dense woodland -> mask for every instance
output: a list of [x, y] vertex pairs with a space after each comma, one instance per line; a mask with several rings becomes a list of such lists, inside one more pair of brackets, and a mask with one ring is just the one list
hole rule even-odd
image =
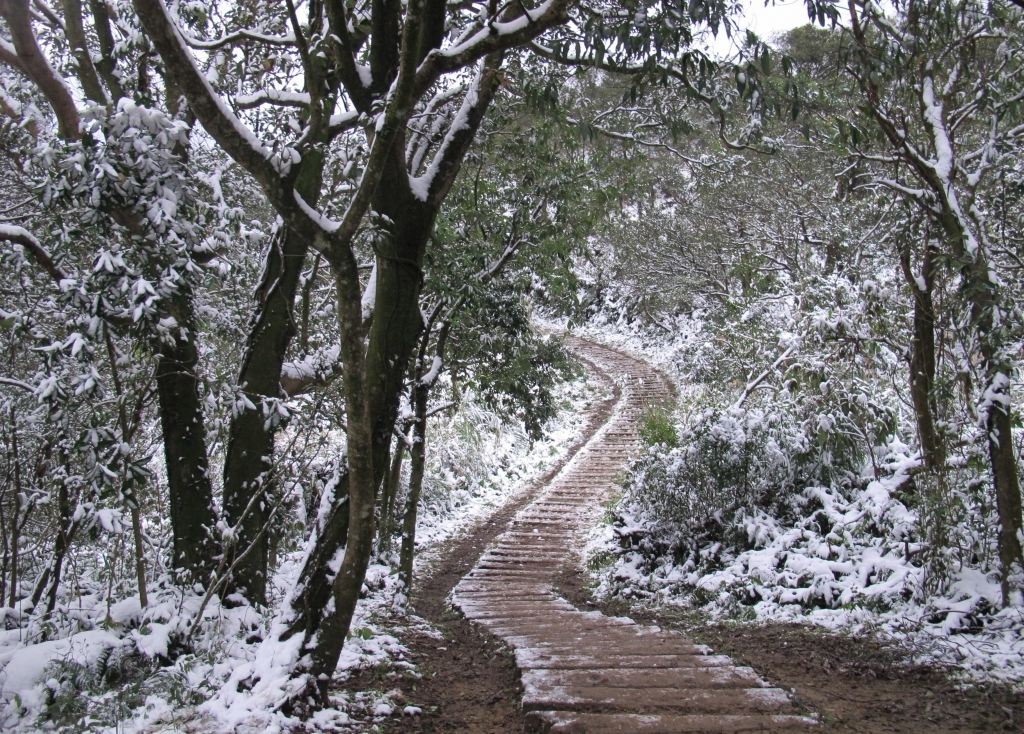
[[[910, 612], [931, 638], [975, 636], [995, 647], [959, 660], [974, 675], [1024, 679], [1024, 574], [1019, 391], [1024, 263], [1024, 5], [1017, 0], [808, 1], [809, 25], [765, 40], [745, 30], [737, 7], [716, 0], [510, 3], [431, 0], [246, 0], [218, 5], [148, 0], [0, 0], [0, 412], [0, 608], [6, 677], [1, 726], [109, 730], [122, 722], [197, 710], [223, 728], [255, 721], [289, 725], [336, 706], [331, 682], [347, 641], [364, 633], [360, 605], [386, 585], [396, 615], [415, 592], [417, 530], [431, 532], [515, 466], [540, 465], [539, 450], [583, 398], [586, 369], [560, 339], [566, 329], [617, 342], [659, 364], [678, 384], [678, 402], [650, 407], [643, 429], [649, 448], [629, 472], [594, 568], [600, 594], [674, 602], [745, 620], [831, 612], [830, 624], [871, 623], [906, 632]], [[712, 56], [711, 39], [732, 37], [733, 56]]]

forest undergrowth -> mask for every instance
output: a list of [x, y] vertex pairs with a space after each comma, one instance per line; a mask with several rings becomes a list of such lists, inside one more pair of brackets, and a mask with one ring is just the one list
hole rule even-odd
[[[150, 589], [149, 605], [143, 610], [136, 595], [115, 601], [99, 581], [81, 574], [75, 596], [59, 603], [47, 621], [52, 642], [31, 642], [35, 627], [17, 627], [1, 634], [0, 660], [3, 664], [3, 731], [128, 732], [222, 729], [267, 732], [291, 730], [300, 722], [277, 709], [287, 696], [292, 650], [285, 644], [266, 644], [277, 621], [262, 608], [212, 598], [204, 605], [204, 595], [183, 593], [167, 582]], [[546, 423], [544, 439], [532, 440], [522, 427], [503, 419], [467, 396], [457, 411], [436, 420], [433, 428], [438, 447], [427, 463], [417, 535], [416, 578], [427, 577], [440, 549], [500, 508], [565, 452], [586, 417], [577, 409], [590, 399], [591, 387], [579, 376], [556, 389], [557, 414]], [[418, 716], [417, 707], [400, 705], [388, 696], [387, 686], [349, 691], [345, 683], [351, 673], [368, 671], [386, 683], [388, 675], [416, 674], [398, 637], [407, 634], [438, 635], [426, 621], [407, 611], [402, 585], [398, 579], [398, 551], [380, 548], [368, 570], [350, 636], [341, 655], [330, 706], [307, 723], [320, 731], [348, 731], [394, 715]], [[293, 590], [304, 550], [297, 547], [282, 554], [272, 577], [271, 610]], [[336, 480], [336, 471], [328, 457], [309, 472], [325, 485]], [[336, 453], [326, 446], [324, 458]]]
[[[815, 391], [809, 405], [787, 395], [737, 407], [735, 397], [694, 381], [699, 353], [693, 346], [707, 342], [707, 324], [681, 317], [671, 337], [656, 327], [642, 331], [613, 315], [596, 317], [582, 332], [657, 363], [678, 382], [679, 404], [650, 406], [640, 431], [647, 447], [625, 478], [622, 497], [591, 535], [586, 555], [594, 597], [603, 601], [619, 600], [646, 610], [677, 609], [711, 623], [799, 623], [853, 637], [875, 637], [901, 652], [905, 664], [936, 664], [962, 682], [1021, 685], [1024, 680], [1024, 600], [1018, 593], [1003, 607], [992, 525], [993, 499], [990, 483], [978, 477], [977, 464], [965, 461], [947, 476], [950, 487], [939, 509], [922, 502], [921, 453], [899, 439], [899, 429], [912, 434], [913, 426], [892, 424], [894, 432], [860, 450], [831, 443], [827, 430], [846, 399], [856, 406], [885, 405], [879, 394], [834, 395], [848, 387], [835, 384]], [[929, 552], [930, 526], [935, 511], [948, 512], [946, 544], [939, 559]]]

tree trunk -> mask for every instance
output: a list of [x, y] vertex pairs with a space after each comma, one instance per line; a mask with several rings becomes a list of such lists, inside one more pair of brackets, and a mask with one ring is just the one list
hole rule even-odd
[[[235, 569], [233, 578], [225, 587], [225, 593], [242, 593], [251, 603], [265, 604], [266, 594], [268, 550], [267, 533], [261, 533], [269, 509], [268, 492], [273, 482], [271, 472], [277, 423], [266, 416], [262, 408], [267, 398], [284, 398], [280, 383], [282, 366], [296, 329], [293, 311], [308, 245], [304, 239], [285, 227], [271, 242], [262, 269], [262, 279], [256, 294], [256, 304], [237, 382], [256, 409], [243, 409], [234, 415], [230, 427], [224, 469], [223, 505], [227, 522], [232, 527], [241, 524], [227, 552], [231, 555], [229, 563], [255, 542], [257, 546]], [[303, 161], [297, 188], [305, 200], [316, 206], [322, 181], [323, 159], [308, 154]], [[245, 514], [255, 493], [263, 495]]]
[[1014, 563], [1024, 564], [1020, 538], [1022, 533], [1022, 505], [1016, 458], [1012, 438], [1010, 380], [1012, 365], [1004, 347], [1003, 327], [994, 320], [999, 306], [998, 286], [990, 277], [988, 261], [979, 243], [975, 253], [967, 253], [965, 234], [955, 216], [948, 214], [944, 221], [947, 232], [951, 235], [954, 254], [960, 262], [964, 293], [971, 305], [971, 316], [984, 362], [986, 383], [982, 396], [982, 409], [980, 413], [985, 422], [991, 466], [997, 499], [997, 511], [1000, 525], [998, 540], [1001, 569], [1002, 602], [1004, 606], [1009, 604], [1009, 579]]
[[[1009, 605], [1009, 576], [1014, 563], [1024, 564], [1020, 539], [1022, 531], [1022, 503], [1012, 439], [1012, 427], [1009, 406], [1008, 382], [1002, 390], [995, 387], [990, 379], [990, 392], [998, 396], [989, 409], [986, 423], [989, 439], [989, 450], [997, 498], [997, 510], [1000, 522], [999, 535], [999, 551], [1002, 572], [1001, 576], [1002, 598], [1004, 606]], [[1005, 398], [1005, 404], [998, 399]]]
[[138, 505], [133, 503], [130, 507], [130, 511], [132, 523], [135, 558], [135, 565], [140, 605], [144, 609], [148, 607], [148, 600], [143, 538], [142, 534], [140, 512]]
[[378, 534], [378, 549], [383, 554], [390, 553], [394, 526], [394, 506], [400, 484], [404, 455], [406, 451], [403, 439], [396, 437], [391, 459], [391, 464], [384, 487], [383, 495], [381, 499], [380, 526]]
[[[10, 533], [10, 541], [7, 540], [6, 526], [3, 530], [5, 535], [4, 571], [5, 575], [10, 561], [10, 599], [9, 606], [13, 608], [17, 600], [18, 582], [18, 567], [19, 521], [21, 513], [21, 500], [23, 491], [20, 468], [20, 460], [17, 432], [18, 428], [15, 411], [12, 405], [10, 413], [11, 444], [11, 455], [13, 467], [14, 483], [14, 510]], [[0, 604], [5, 598], [4, 594], [0, 593]]]
[[196, 372], [198, 351], [189, 293], [180, 292], [172, 298], [170, 313], [177, 321], [178, 328], [172, 335], [174, 344], [160, 343], [156, 378], [167, 472], [173, 542], [173, 567], [181, 572], [183, 582], [207, 583], [214, 564], [216, 547], [211, 536], [216, 523], [213, 507], [206, 443], [204, 416]]
[[37, 582], [32, 596], [31, 603], [33, 609], [38, 605], [44, 594], [47, 598], [46, 614], [49, 615], [55, 608], [61, 578], [64, 559], [78, 529], [78, 524], [74, 519], [74, 511], [68, 491], [66, 479], [62, 477], [58, 482], [58, 530], [54, 543], [54, 551], [51, 561]]
[[933, 471], [941, 469], [945, 462], [945, 448], [935, 426], [935, 407], [934, 384], [936, 364], [934, 327], [935, 317], [932, 294], [934, 274], [934, 259], [932, 250], [926, 243], [923, 257], [920, 284], [912, 271], [909, 246], [902, 248], [900, 254], [902, 269], [914, 299], [913, 335], [911, 343], [910, 378], [911, 395], [921, 444], [923, 461], [926, 468]]
[[410, 480], [403, 520], [399, 570], [399, 579], [406, 597], [410, 599], [413, 577], [413, 566], [415, 547], [415, 531], [425, 467], [427, 408], [430, 386], [416, 383], [413, 392], [415, 421], [413, 444], [410, 450]]
[[[375, 536], [375, 517], [377, 492], [389, 467], [390, 445], [407, 367], [422, 325], [419, 304], [423, 256], [438, 209], [413, 197], [402, 157], [405, 142], [398, 140], [374, 200], [374, 211], [391, 224], [376, 243], [376, 300], [368, 340], [349, 334], [358, 315], [343, 313], [345, 300], [339, 293], [339, 320], [348, 320], [342, 331], [343, 374], [348, 418], [349, 458], [348, 493], [337, 497], [324, 532], [320, 534], [300, 576], [300, 591], [293, 605], [293, 622], [288, 634], [303, 630], [306, 646], [314, 647], [307, 673], [315, 689], [308, 692], [323, 704], [327, 699], [327, 686], [335, 670], [363, 583]], [[345, 545], [341, 567], [332, 572], [328, 564]], [[363, 480], [357, 480], [355, 462], [367, 462]], [[334, 599], [334, 612], [326, 611], [329, 600]], [[369, 430], [362, 434], [362, 421]], [[354, 343], [346, 347], [346, 337]]]
[[[441, 205], [457, 174], [461, 161], [500, 83], [501, 53], [489, 54], [475, 103], [464, 124], [446, 144], [446, 157], [424, 202], [413, 195], [404, 157], [405, 141], [401, 133], [395, 138], [372, 201], [376, 221], [387, 222], [385, 234], [376, 241], [376, 299], [368, 339], [364, 339], [361, 304], [352, 299], [351, 267], [343, 257], [326, 253], [337, 281], [347, 427], [349, 471], [348, 494], [349, 525], [344, 556], [333, 582], [333, 612], [325, 608], [296, 610], [296, 623], [305, 630], [304, 649], [313, 648], [307, 665], [298, 671], [307, 675], [307, 693], [322, 705], [327, 703], [327, 691], [346, 637], [365, 576], [375, 536], [375, 507], [378, 488], [389, 466], [389, 449], [406, 368], [422, 327], [419, 301], [425, 248]], [[322, 556], [336, 558], [325, 548]], [[298, 619], [304, 612], [308, 620]], [[341, 542], [336, 536], [330, 542]]]
[[349, 516], [347, 466], [339, 467], [337, 479], [324, 490], [328, 495], [321, 499], [321, 503], [326, 502], [330, 508], [322, 524], [310, 530], [317, 536], [313, 547], [303, 566], [291, 603], [293, 615], [293, 620], [287, 631], [281, 636], [284, 641], [301, 632], [306, 640], [312, 639], [315, 635], [332, 595], [332, 582], [338, 566], [332, 569], [338, 550], [344, 546], [348, 534]]

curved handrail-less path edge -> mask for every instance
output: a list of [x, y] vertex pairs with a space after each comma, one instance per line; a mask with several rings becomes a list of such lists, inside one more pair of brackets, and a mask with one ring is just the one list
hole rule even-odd
[[530, 503], [520, 511], [455, 588], [452, 602], [469, 618], [500, 638], [514, 651], [524, 686], [523, 709], [533, 731], [641, 734], [689, 732], [805, 731], [814, 727], [815, 720], [795, 715], [786, 693], [763, 682], [751, 668], [735, 666], [729, 657], [716, 655], [676, 633], [636, 624], [630, 619], [580, 611], [555, 593], [552, 583], [562, 567], [569, 561], [579, 535], [592, 526], [628, 463], [641, 449], [637, 420], [649, 403], [667, 400], [671, 390], [665, 379], [646, 363], [592, 342], [570, 338], [569, 345], [587, 360], [623, 383], [619, 401], [610, 419]]

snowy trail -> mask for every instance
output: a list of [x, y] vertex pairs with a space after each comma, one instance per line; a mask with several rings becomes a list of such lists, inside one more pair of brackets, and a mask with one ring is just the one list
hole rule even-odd
[[670, 390], [661, 376], [645, 363], [588, 341], [569, 339], [574, 349], [624, 384], [619, 401], [607, 423], [529, 505], [522, 509], [454, 590], [454, 603], [469, 619], [487, 628], [513, 649], [524, 687], [523, 709], [533, 731], [606, 733], [803, 731], [814, 727], [814, 720], [795, 715], [786, 693], [763, 682], [752, 669], [735, 665], [729, 657], [717, 655], [677, 634], [638, 624], [629, 619], [579, 611], [553, 591], [553, 580], [570, 558], [579, 536], [592, 526], [631, 457], [640, 449], [637, 421], [648, 402], [667, 399]]

